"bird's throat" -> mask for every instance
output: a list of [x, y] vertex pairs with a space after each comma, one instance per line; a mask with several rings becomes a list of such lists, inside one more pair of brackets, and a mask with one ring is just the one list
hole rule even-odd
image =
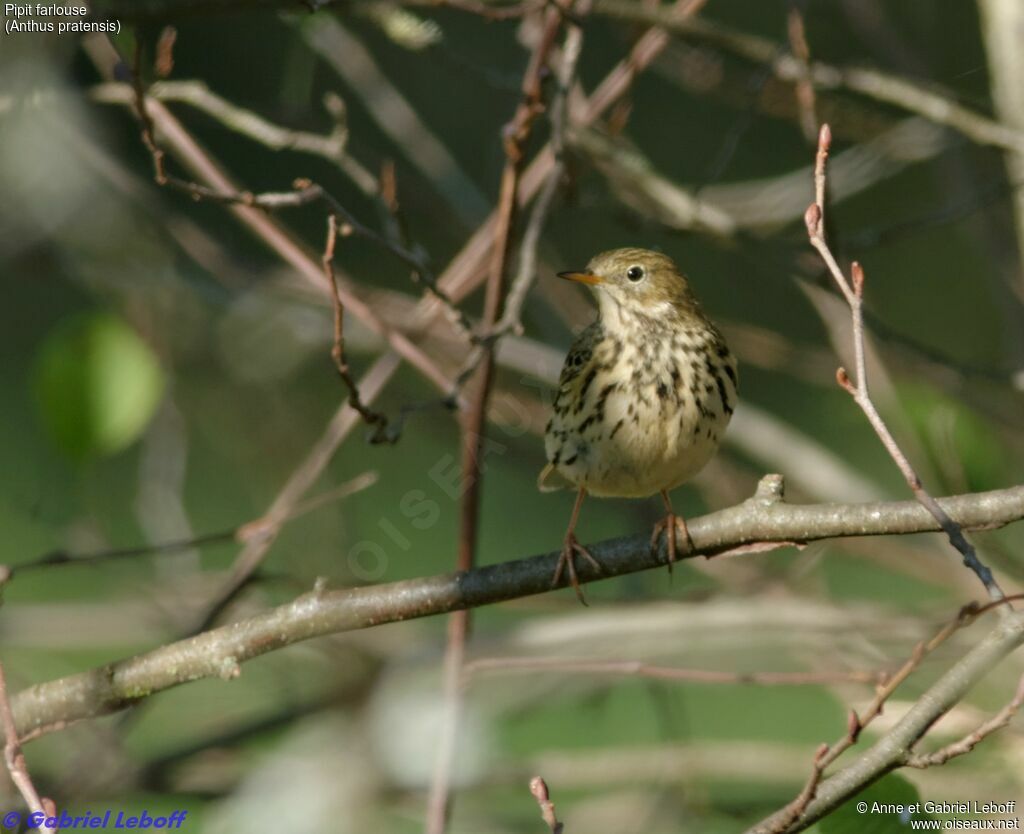
[[668, 301], [660, 301], [642, 308], [637, 305], [624, 303], [608, 292], [598, 290], [597, 294], [600, 322], [607, 333], [632, 340], [641, 340], [648, 337], [658, 338], [666, 333], [684, 326], [688, 323], [699, 323], [700, 317], [682, 310], [677, 306]]

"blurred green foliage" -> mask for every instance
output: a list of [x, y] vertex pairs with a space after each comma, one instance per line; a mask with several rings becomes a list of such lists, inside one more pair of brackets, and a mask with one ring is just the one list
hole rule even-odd
[[36, 366], [34, 383], [42, 421], [58, 445], [74, 460], [102, 456], [120, 451], [136, 441], [149, 423], [160, 401], [165, 385], [165, 379], [159, 363], [148, 346], [130, 327], [117, 317], [102, 313], [83, 313], [59, 323], [41, 344]]

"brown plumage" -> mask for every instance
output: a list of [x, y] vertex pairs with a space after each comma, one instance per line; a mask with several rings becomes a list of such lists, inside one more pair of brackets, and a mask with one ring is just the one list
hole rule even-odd
[[573, 558], [576, 553], [597, 564], [575, 538], [574, 529], [583, 497], [589, 492], [597, 496], [640, 497], [661, 493], [668, 516], [654, 528], [652, 547], [666, 527], [669, 563], [675, 560], [675, 528], [688, 540], [684, 521], [673, 513], [667, 492], [695, 475], [713, 457], [735, 406], [737, 389], [736, 363], [721, 334], [705, 314], [685, 278], [666, 255], [630, 247], [597, 254], [584, 271], [560, 273], [561, 277], [587, 284], [596, 292], [599, 317], [575, 339], [564, 362], [552, 416], [544, 434], [548, 463], [538, 479], [541, 490], [571, 487], [579, 491], [554, 582], [566, 568], [581, 599]]

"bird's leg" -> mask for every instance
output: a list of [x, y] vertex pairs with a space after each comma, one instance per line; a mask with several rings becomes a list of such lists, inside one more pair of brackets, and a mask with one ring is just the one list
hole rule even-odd
[[601, 572], [601, 566], [592, 556], [578, 541], [575, 536], [574, 531], [586, 491], [581, 487], [578, 492], [567, 531], [564, 540], [559, 560], [552, 581], [552, 587], [557, 586], [562, 576], [563, 570], [567, 570], [571, 584], [579, 601], [584, 605], [588, 605], [578, 580], [575, 564], [575, 554], [581, 555], [589, 561], [596, 571]]
[[664, 532], [668, 556], [668, 567], [671, 573], [673, 563], [676, 561], [677, 548], [676, 544], [677, 532], [681, 536], [686, 548], [685, 552], [689, 552], [693, 547], [685, 520], [682, 516], [675, 514], [667, 491], [661, 490], [661, 495], [666, 511], [666, 516], [655, 525], [651, 539], [651, 550], [657, 553], [659, 538]]

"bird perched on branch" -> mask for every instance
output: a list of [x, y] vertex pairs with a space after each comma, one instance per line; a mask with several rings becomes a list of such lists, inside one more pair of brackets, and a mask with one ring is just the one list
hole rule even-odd
[[657, 548], [660, 537], [665, 534], [669, 567], [676, 560], [676, 533], [690, 547], [685, 520], [674, 512], [668, 492], [698, 473], [714, 455], [734, 409], [737, 393], [737, 365], [722, 335], [705, 314], [686, 280], [669, 257], [657, 252], [626, 247], [598, 254], [583, 271], [559, 272], [559, 277], [588, 285], [595, 293], [599, 308], [598, 319], [580, 333], [571, 346], [562, 369], [552, 415], [544, 433], [548, 462], [537, 482], [542, 491], [571, 487], [578, 491], [553, 582], [557, 584], [566, 569], [580, 602], [585, 602], [577, 577], [575, 556], [585, 557], [598, 571], [601, 567], [578, 541], [574, 531], [585, 494], [606, 497], [646, 497], [660, 492], [667, 514], [654, 528], [650, 546]]

